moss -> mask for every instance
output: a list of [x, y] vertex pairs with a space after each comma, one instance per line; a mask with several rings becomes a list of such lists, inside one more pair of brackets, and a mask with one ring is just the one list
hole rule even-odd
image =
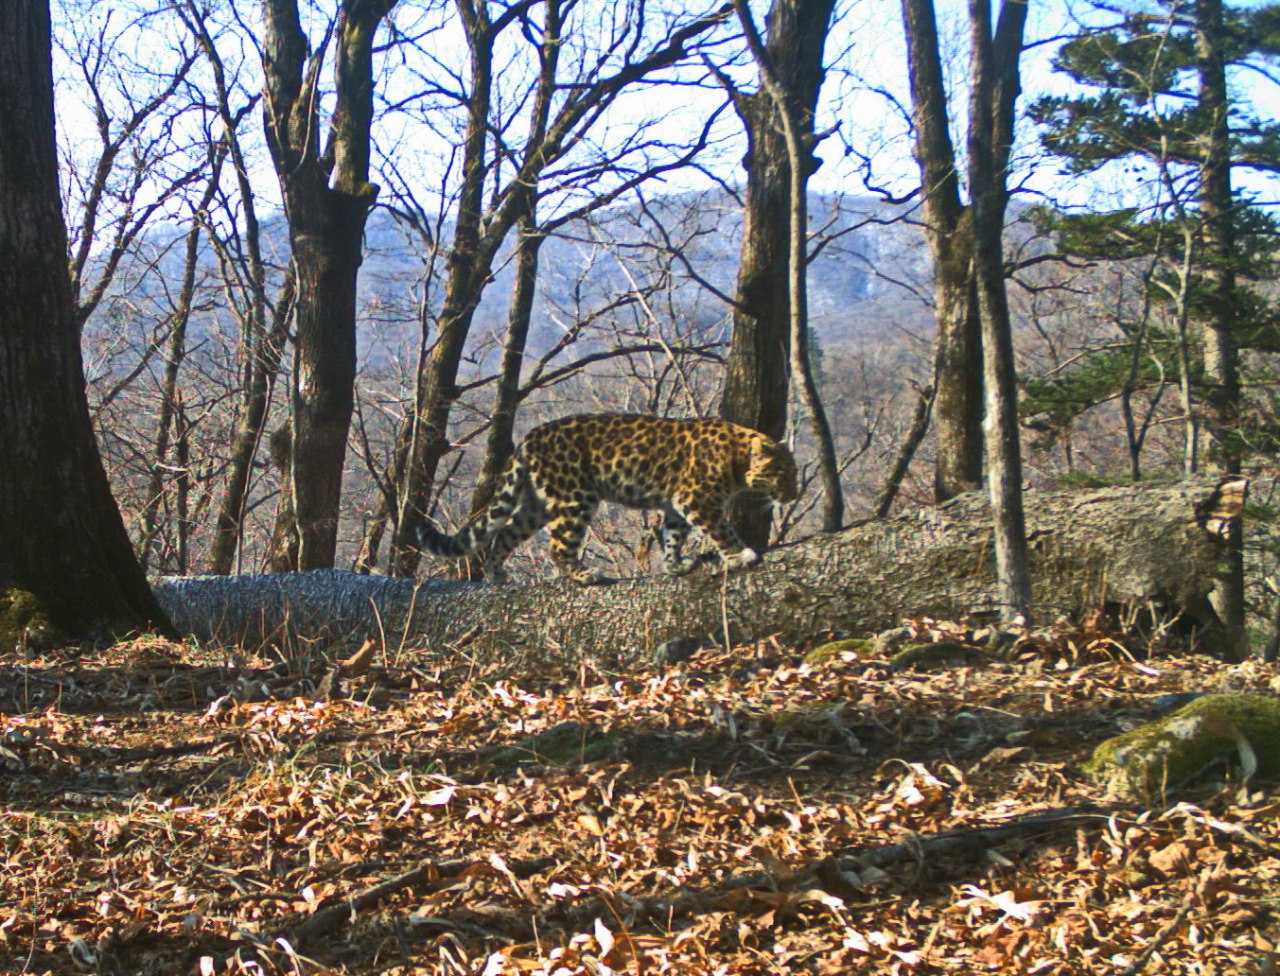
[[868, 639], [843, 639], [825, 643], [811, 649], [804, 656], [804, 662], [808, 664], [820, 664], [843, 660], [845, 654], [851, 654], [860, 660], [877, 657], [876, 641]]
[[0, 592], [0, 651], [8, 651], [21, 646], [44, 648], [50, 647], [58, 641], [57, 632], [51, 623], [47, 609], [37, 597], [28, 591], [15, 588]]
[[920, 670], [938, 670], [955, 667], [989, 664], [995, 659], [992, 655], [976, 648], [969, 647], [956, 641], [944, 640], [931, 643], [914, 645], [907, 647], [893, 656], [891, 660], [891, 670], [898, 671], [909, 669]]
[[[1059, 475], [1058, 481], [1063, 487], [1087, 490], [1093, 490], [1114, 487], [1121, 487], [1133, 485], [1132, 475], [1123, 471], [1110, 471], [1094, 472], [1078, 470]], [[1176, 479], [1160, 475], [1144, 477], [1144, 484], [1159, 484], [1170, 483]]]
[[500, 750], [492, 756], [492, 761], [499, 766], [513, 766], [526, 763], [535, 763], [562, 766], [573, 766], [609, 757], [616, 753], [620, 734], [616, 731], [605, 733], [576, 722], [564, 722], [544, 732], [531, 736], [515, 745]]
[[1163, 718], [1101, 743], [1084, 767], [1092, 779], [1112, 792], [1149, 799], [1190, 779], [1217, 758], [1237, 753], [1236, 735], [1243, 736], [1254, 749], [1260, 774], [1274, 776], [1280, 773], [1280, 698], [1242, 693], [1201, 696]]

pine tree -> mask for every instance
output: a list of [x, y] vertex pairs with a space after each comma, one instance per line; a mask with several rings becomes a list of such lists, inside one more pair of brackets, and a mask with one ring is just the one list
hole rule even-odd
[[[1085, 174], [1112, 165], [1128, 165], [1131, 176], [1148, 177], [1146, 206], [1130, 211], [1091, 215], [1092, 225], [1068, 218], [1061, 223], [1063, 241], [1075, 238], [1080, 252], [1104, 250], [1119, 240], [1139, 254], [1145, 239], [1152, 298], [1174, 301], [1175, 355], [1186, 432], [1183, 468], [1190, 474], [1199, 466], [1199, 424], [1210, 434], [1210, 466], [1222, 472], [1239, 473], [1250, 442], [1242, 408], [1241, 350], [1249, 345], [1275, 348], [1277, 309], [1250, 286], [1272, 270], [1271, 248], [1259, 245], [1259, 235], [1274, 236], [1277, 227], [1233, 184], [1233, 172], [1243, 168], [1273, 170], [1280, 168], [1280, 124], [1251, 112], [1241, 93], [1228, 85], [1233, 67], [1276, 54], [1280, 5], [1228, 10], [1222, 0], [1160, 0], [1155, 7], [1131, 14], [1109, 29], [1089, 29], [1062, 47], [1056, 67], [1095, 94], [1045, 97], [1032, 110], [1045, 127], [1044, 146], [1065, 159], [1067, 170]], [[1237, 661], [1245, 654], [1243, 541], [1237, 528], [1229, 540], [1229, 565], [1213, 600], [1229, 634], [1222, 656]], [[1130, 361], [1141, 359], [1136, 345]]]
[[[1120, 166], [1133, 186], [1134, 205], [1115, 210], [1073, 213], [1044, 209], [1040, 218], [1056, 232], [1061, 251], [1094, 260], [1146, 261], [1150, 301], [1172, 307], [1162, 326], [1125, 331], [1124, 341], [1105, 355], [1083, 358], [1076, 375], [1041, 386], [1026, 411], [1052, 414], [1058, 424], [1153, 377], [1151, 363], [1161, 363], [1160, 375], [1179, 378], [1187, 392], [1189, 415], [1187, 469], [1199, 468], [1196, 438], [1201, 420], [1210, 431], [1214, 466], [1237, 471], [1243, 454], [1273, 440], [1243, 426], [1237, 356], [1241, 349], [1280, 350], [1279, 311], [1253, 285], [1274, 275], [1276, 224], [1229, 179], [1239, 169], [1273, 171], [1280, 168], [1280, 124], [1254, 113], [1243, 92], [1226, 85], [1234, 69], [1280, 53], [1280, 5], [1224, 10], [1220, 0], [1167, 0], [1105, 28], [1089, 27], [1062, 47], [1054, 66], [1088, 93], [1042, 97], [1030, 110], [1042, 127], [1042, 145], [1061, 159], [1064, 174], [1085, 175]], [[1119, 367], [1126, 360], [1142, 364], [1137, 374]]]

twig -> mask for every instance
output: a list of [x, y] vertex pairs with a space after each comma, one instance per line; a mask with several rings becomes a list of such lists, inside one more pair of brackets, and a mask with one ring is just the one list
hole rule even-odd
[[1137, 976], [1145, 967], [1159, 947], [1173, 935], [1186, 919], [1193, 907], [1193, 898], [1189, 895], [1184, 901], [1175, 918], [1152, 939], [1139, 957], [1123, 972], [1120, 976]]
[[[427, 863], [371, 886], [338, 903], [318, 909], [311, 917], [295, 928], [289, 940], [293, 946], [302, 947], [356, 916], [359, 911], [377, 903], [395, 893], [418, 884], [452, 878], [476, 866], [488, 863], [485, 859], [458, 858], [453, 860]], [[518, 878], [530, 877], [543, 871], [557, 862], [552, 856], [517, 861], [509, 865], [510, 872]]]
[[882, 867], [910, 858], [924, 859], [925, 855], [940, 855], [981, 850], [1019, 835], [1078, 823], [1083, 820], [1094, 820], [1107, 817], [1117, 811], [1088, 808], [1067, 808], [1036, 815], [998, 826], [964, 828], [946, 832], [930, 838], [914, 837], [908, 842], [869, 849], [856, 848], [837, 854], [836, 863], [842, 869], [855, 870], [867, 867]]

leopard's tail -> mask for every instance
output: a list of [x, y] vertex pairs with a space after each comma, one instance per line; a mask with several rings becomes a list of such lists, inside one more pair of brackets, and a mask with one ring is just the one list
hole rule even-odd
[[477, 521], [451, 536], [443, 533], [434, 525], [428, 522], [420, 523], [417, 529], [418, 548], [436, 558], [461, 558], [484, 550], [495, 535], [509, 522], [516, 511], [527, 479], [527, 470], [518, 452], [508, 465], [498, 489], [489, 505]]

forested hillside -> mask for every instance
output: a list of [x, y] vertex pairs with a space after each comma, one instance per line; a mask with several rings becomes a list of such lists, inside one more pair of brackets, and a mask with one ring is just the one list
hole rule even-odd
[[[521, 227], [504, 161], [537, 107], [501, 99], [529, 84], [538, 47], [517, 38], [517, 9], [500, 19], [507, 69], [481, 91], [438, 85], [447, 68], [477, 84], [476, 63], [425, 39], [461, 27], [447, 8], [392, 6], [392, 21], [420, 26], [423, 39], [380, 51], [370, 180], [380, 188], [358, 238], [362, 261], [354, 281], [352, 402], [336, 527], [337, 565], [408, 571], [396, 523], [427, 516], [454, 527], [479, 503], [514, 438], [538, 421], [576, 411], [623, 408], [682, 416], [718, 413], [745, 283], [738, 281], [748, 198], [741, 126], [723, 96], [751, 74], [741, 58], [710, 62], [721, 78], [666, 48], [662, 24], [636, 22], [659, 72], [636, 89], [598, 90], [601, 129], [568, 129], [541, 194], [537, 237]], [[145, 566], [152, 572], [244, 571], [288, 563], [273, 546], [289, 523], [271, 443], [286, 447], [295, 364], [290, 224], [259, 117], [259, 65], [241, 44], [255, 29], [216, 6], [145, 21], [64, 17], [56, 22], [73, 268], [80, 303], [89, 391], [108, 472]], [[1197, 172], [1176, 145], [1126, 147], [1125, 125], [1178, 133], [1186, 124], [1178, 104], [1192, 78], [1182, 24], [1153, 17], [1108, 36], [1106, 57], [1133, 58], [1164, 35], [1180, 38], [1150, 76], [1119, 87], [1087, 46], [1029, 46], [1003, 239], [1028, 484], [1212, 468], [1217, 424], [1200, 416], [1214, 401], [1199, 359], [1200, 273], [1208, 252], [1196, 242]], [[831, 55], [818, 107], [817, 171], [808, 192], [807, 328], [817, 390], [829, 414], [850, 519], [874, 510], [935, 380], [932, 212], [908, 169], [916, 129], [902, 125], [910, 87], [897, 11], [887, 6], [836, 16], [832, 36], [881, 38]], [[1257, 46], [1229, 52], [1241, 163], [1238, 282], [1244, 399], [1238, 408], [1244, 455], [1262, 460], [1272, 443], [1266, 157], [1266, 31], [1256, 19]], [[906, 505], [927, 504], [952, 447], [936, 452], [935, 433], [956, 408], [945, 377], [974, 370], [958, 360], [942, 372], [942, 401], [902, 485]], [[478, 149], [475, 189], [462, 176], [458, 128], [482, 95], [491, 104], [493, 143]], [[402, 454], [426, 395], [446, 422], [417, 475]], [[592, 545], [598, 558], [627, 561], [638, 522], [607, 511]], [[570, 16], [573, 57], [556, 70], [592, 78], [590, 23]], [[819, 449], [796, 402], [786, 429], [816, 487]], [[1031, 31], [1065, 38], [1073, 25], [1056, 9], [1035, 12]], [[820, 525], [817, 492], [775, 528]], [[849, 81], [870, 58], [894, 66], [880, 87]], [[720, 45], [722, 24], [693, 16], [690, 41]], [[547, 110], [568, 125], [578, 111], [568, 81]], [[1088, 108], [1093, 95], [1131, 101], [1130, 118]], [[640, 90], [687, 93], [662, 110]], [[524, 239], [538, 241], [535, 265], [521, 265]], [[1143, 83], [1169, 93], [1144, 103]], [[526, 296], [520, 293], [521, 267], [533, 267]], [[462, 275], [463, 253], [483, 260]]]

